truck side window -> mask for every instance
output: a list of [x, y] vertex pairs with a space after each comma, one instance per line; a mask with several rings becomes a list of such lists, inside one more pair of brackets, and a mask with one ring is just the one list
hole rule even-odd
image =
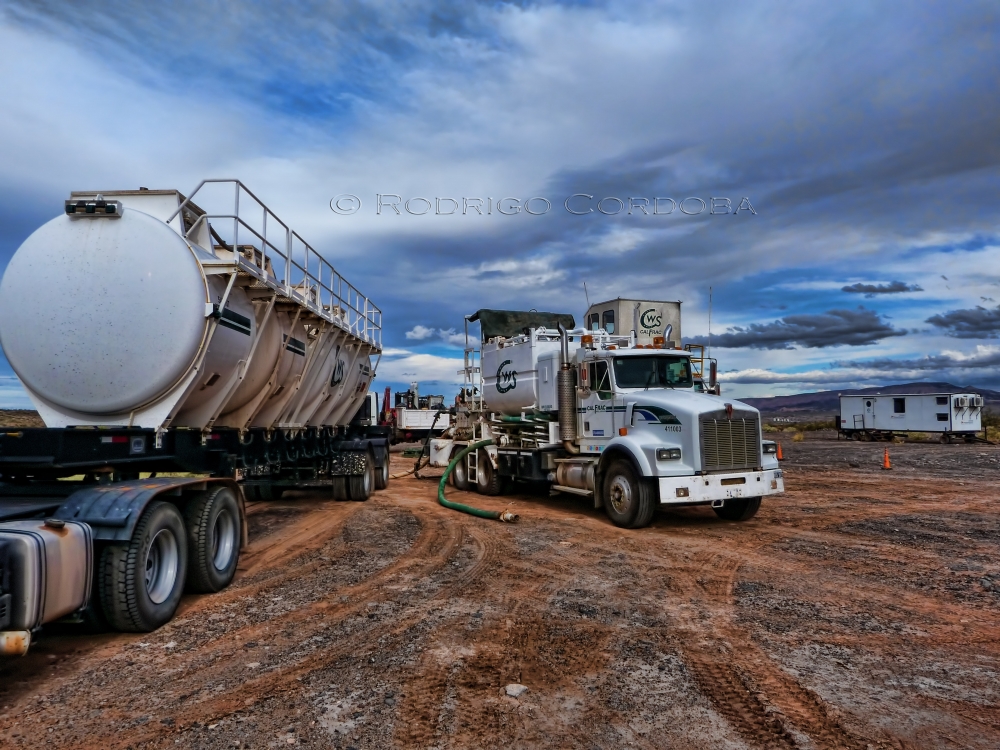
[[899, 414], [905, 414], [905, 398], [893, 398], [894, 408], [894, 413]]
[[610, 334], [614, 334], [615, 330], [615, 314], [613, 310], [608, 310], [603, 313], [603, 328]]
[[598, 330], [599, 326], [600, 317], [598, 313], [592, 313], [589, 319], [589, 323], [588, 328], [591, 330]]
[[613, 396], [607, 362], [603, 361], [597, 361], [590, 364], [590, 377], [591, 389], [597, 392], [598, 397], [603, 400], [609, 399]]

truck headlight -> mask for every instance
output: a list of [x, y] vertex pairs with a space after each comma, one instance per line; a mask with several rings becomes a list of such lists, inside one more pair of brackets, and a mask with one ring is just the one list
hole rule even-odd
[[763, 452], [765, 454], [777, 454], [777, 443], [773, 442], [764, 442], [762, 446]]
[[662, 448], [656, 450], [656, 460], [679, 460], [681, 457], [681, 448]]

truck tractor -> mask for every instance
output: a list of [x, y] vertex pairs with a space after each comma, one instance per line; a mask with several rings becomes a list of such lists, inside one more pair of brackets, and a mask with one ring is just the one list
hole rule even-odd
[[[785, 491], [774, 442], [762, 440], [760, 412], [745, 404], [696, 390], [691, 352], [676, 348], [670, 323], [648, 343], [641, 343], [634, 329], [624, 336], [598, 327], [577, 329], [572, 314], [481, 309], [466, 318], [467, 343], [469, 322], [480, 322], [480, 347], [466, 345], [463, 394], [472, 394], [456, 412], [451, 438], [431, 440], [431, 464], [446, 467], [462, 448], [477, 442], [493, 442], [467, 454], [452, 470], [451, 483], [458, 489], [474, 489], [486, 495], [500, 494], [517, 483], [530, 483], [555, 492], [586, 496], [618, 526], [635, 529], [648, 525], [662, 505], [708, 505], [723, 519], [742, 522], [755, 516], [763, 497]], [[707, 390], [715, 389], [714, 368]]]
[[41, 625], [67, 618], [124, 631], [151, 631], [172, 618], [183, 591], [215, 592], [230, 584], [247, 537], [245, 498], [269, 500], [292, 488], [323, 491], [338, 499], [362, 501], [388, 481], [388, 430], [373, 423], [368, 389], [381, 355], [381, 311], [237, 180], [204, 180], [188, 198], [173, 189], [73, 192], [58, 215], [29, 236], [11, 259], [0, 284], [0, 346], [47, 427], [0, 429], [0, 654], [23, 654]]

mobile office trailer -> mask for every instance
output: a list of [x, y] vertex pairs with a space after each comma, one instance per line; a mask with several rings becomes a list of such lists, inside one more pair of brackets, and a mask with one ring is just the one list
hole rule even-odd
[[612, 300], [596, 303], [588, 308], [585, 318], [587, 330], [603, 330], [612, 335], [629, 336], [630, 332], [635, 332], [635, 343], [641, 347], [652, 346], [658, 336], [664, 338], [663, 347], [671, 349], [680, 348], [681, 334], [681, 301], [655, 301], [617, 298]]
[[941, 393], [930, 394], [840, 395], [839, 432], [849, 438], [858, 439], [890, 438], [895, 433], [912, 432], [940, 433], [944, 442], [953, 436], [965, 438], [969, 442], [973, 441], [977, 432], [982, 430], [981, 418], [984, 402], [982, 396], [972, 393], [951, 394]]

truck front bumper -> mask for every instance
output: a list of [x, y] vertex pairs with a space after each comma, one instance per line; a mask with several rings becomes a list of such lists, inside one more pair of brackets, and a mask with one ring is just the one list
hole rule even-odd
[[675, 477], [662, 477], [658, 479], [660, 503], [682, 505], [713, 503], [735, 498], [756, 497], [784, 493], [783, 474], [781, 469], [767, 469], [760, 471]]

